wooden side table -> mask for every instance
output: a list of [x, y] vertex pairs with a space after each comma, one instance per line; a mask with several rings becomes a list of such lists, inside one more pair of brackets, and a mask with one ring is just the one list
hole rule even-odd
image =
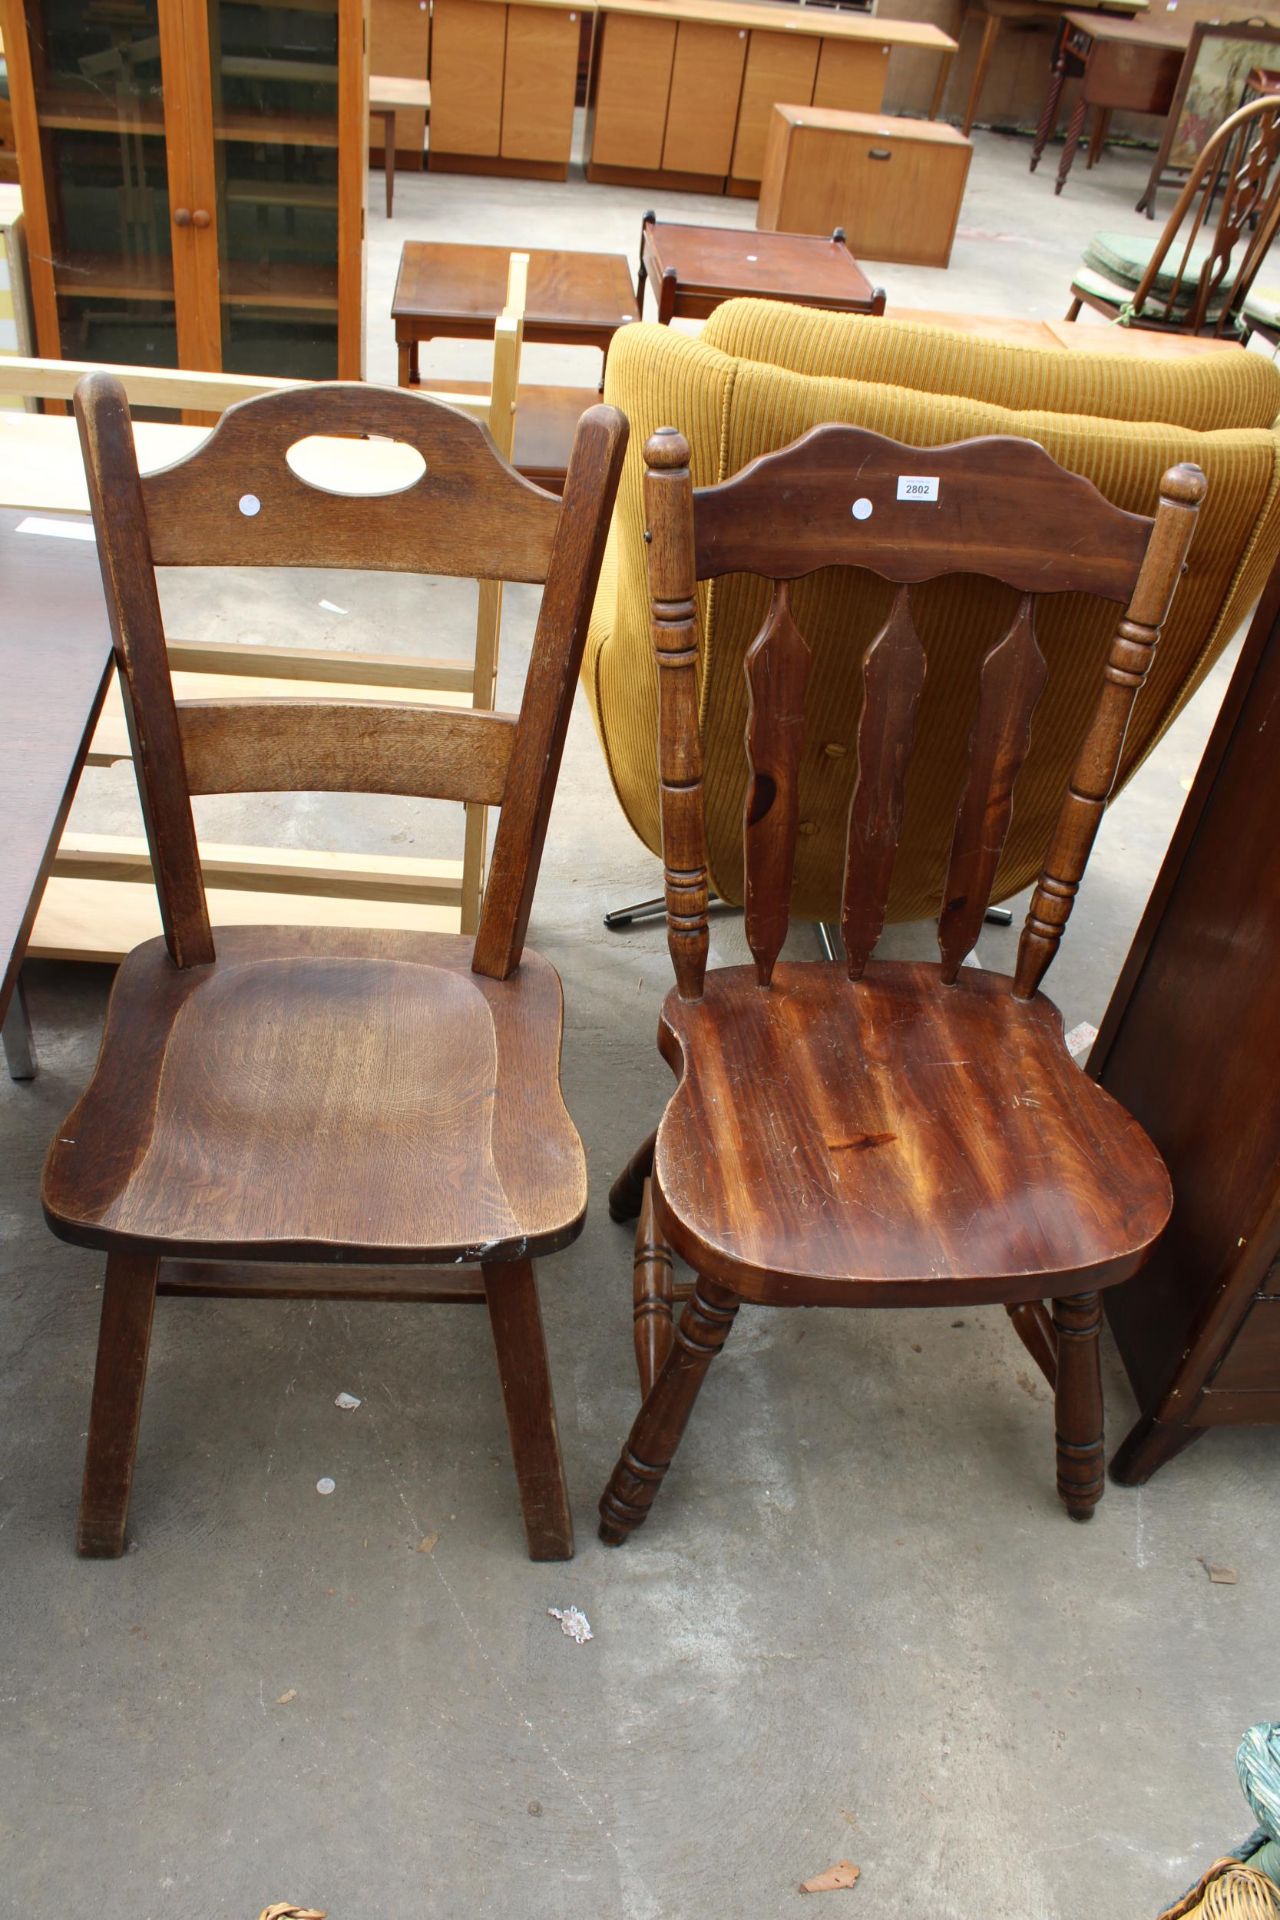
[[[399, 385], [419, 385], [418, 346], [435, 337], [489, 340], [505, 301], [510, 247], [408, 242], [404, 245], [392, 305], [399, 359]], [[604, 355], [617, 328], [639, 318], [628, 262], [623, 255], [551, 250], [529, 250], [529, 270], [524, 322], [524, 342], [592, 346]]]
[[401, 108], [421, 110], [429, 119], [431, 96], [430, 83], [426, 80], [417, 80], [394, 76], [371, 75], [369, 82], [369, 110], [371, 115], [381, 117], [383, 125], [386, 215], [389, 220], [393, 213], [395, 165], [396, 113]]
[[643, 218], [637, 281], [637, 305], [642, 317], [645, 286], [651, 276], [655, 283], [659, 325], [676, 318], [704, 319], [728, 299], [743, 296], [776, 300], [835, 311], [879, 315], [885, 311], [885, 290], [873, 286], [850, 251], [843, 228], [836, 227], [828, 240], [816, 236], [660, 222], [652, 211]]
[[1106, 1312], [1139, 1403], [1140, 1417], [1111, 1462], [1113, 1478], [1138, 1485], [1211, 1426], [1280, 1422], [1280, 1072], [1280, 871], [1275, 838], [1280, 806], [1280, 571], [1277, 567], [1255, 617], [1197, 775], [1088, 1063], [1088, 1070], [1142, 1123], [1169, 1166], [1176, 1198], [1171, 1223], [1145, 1269], [1106, 1297]]
[[1030, 160], [1030, 171], [1035, 172], [1046, 144], [1055, 131], [1062, 92], [1067, 79], [1079, 78], [1081, 87], [1070, 118], [1054, 190], [1059, 195], [1071, 170], [1090, 106], [1098, 112], [1090, 142], [1090, 167], [1100, 153], [1111, 112], [1116, 110], [1164, 116], [1170, 109], [1193, 23], [1192, 17], [1163, 13], [1155, 18], [1111, 19], [1095, 13], [1071, 11], [1063, 16], [1052, 72]]

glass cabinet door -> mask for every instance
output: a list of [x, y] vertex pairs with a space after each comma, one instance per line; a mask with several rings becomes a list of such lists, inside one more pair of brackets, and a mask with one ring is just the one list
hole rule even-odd
[[172, 366], [179, 365], [158, 0], [26, 0], [25, 11], [49, 221], [49, 240], [62, 356]]
[[338, 370], [338, 0], [295, 0], [295, 4], [259, 5], [242, 0], [207, 0], [216, 198], [222, 367], [229, 372], [334, 378]]

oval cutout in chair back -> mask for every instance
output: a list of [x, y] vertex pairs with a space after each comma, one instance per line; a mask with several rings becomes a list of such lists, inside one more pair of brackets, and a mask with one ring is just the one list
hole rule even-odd
[[426, 461], [419, 450], [406, 442], [382, 437], [308, 436], [293, 443], [286, 451], [285, 460], [296, 477], [309, 487], [332, 495], [354, 497], [375, 497], [399, 494], [416, 485], [426, 474]]

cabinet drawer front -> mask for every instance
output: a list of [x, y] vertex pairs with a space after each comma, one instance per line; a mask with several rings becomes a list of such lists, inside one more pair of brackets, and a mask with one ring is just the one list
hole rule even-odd
[[571, 150], [580, 14], [549, 7], [514, 5], [508, 7], [500, 153], [505, 157], [568, 163]]
[[1228, 1352], [1208, 1383], [1208, 1389], [1215, 1392], [1227, 1390], [1251, 1391], [1280, 1390], [1280, 1297], [1257, 1298], [1243, 1320]]
[[782, 33], [752, 31], [745, 65], [731, 170], [735, 179], [758, 180], [762, 175], [766, 142], [772, 108], [775, 103], [808, 104], [812, 102], [821, 42], [812, 36], [799, 37]]
[[431, 145], [439, 152], [497, 157], [500, 150], [507, 8], [480, 0], [435, 0], [432, 35]]
[[603, 165], [658, 170], [661, 165], [676, 34], [675, 22], [620, 14], [601, 15], [599, 26], [603, 31], [591, 153], [593, 160]]
[[747, 29], [684, 21], [678, 26], [662, 158], [664, 170], [686, 173], [728, 175], [732, 154], [742, 72], [747, 48]]
[[877, 42], [854, 42], [823, 39], [811, 104], [848, 111], [877, 113], [881, 110], [890, 49]]

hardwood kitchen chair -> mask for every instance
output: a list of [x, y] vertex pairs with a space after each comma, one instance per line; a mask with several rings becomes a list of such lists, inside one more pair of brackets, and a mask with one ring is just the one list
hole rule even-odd
[[[641, 1215], [636, 1254], [636, 1338], [644, 1402], [601, 1502], [601, 1539], [619, 1545], [647, 1516], [711, 1361], [727, 1338], [740, 1304], [874, 1306], [1002, 1304], [1055, 1390], [1058, 1488], [1072, 1518], [1088, 1518], [1104, 1486], [1098, 1291], [1134, 1273], [1165, 1226], [1172, 1200], [1164, 1165], [1138, 1125], [1070, 1060], [1056, 1007], [1038, 991], [1066, 924], [1117, 767], [1126, 725], [1173, 598], [1206, 484], [1195, 466], [1166, 472], [1154, 520], [1120, 510], [1031, 441], [990, 437], [922, 451], [850, 426], [826, 425], [716, 486], [693, 490], [684, 437], [665, 428], [647, 442], [645, 496], [660, 707], [660, 779], [668, 937], [677, 983], [660, 1013], [659, 1048], [680, 1079], [654, 1138], [639, 1149], [609, 1196], [615, 1219]], [[983, 574], [1019, 595], [1010, 627], [984, 655], [939, 921], [940, 965], [874, 961], [903, 814], [904, 788], [927, 661], [912, 620], [910, 587], [950, 574]], [[896, 586], [885, 623], [861, 652], [864, 692], [849, 820], [842, 923], [845, 963], [778, 963], [788, 927], [810, 651], [789, 610], [789, 584], [831, 566], [858, 566]], [[1013, 979], [963, 964], [979, 937], [1046, 668], [1034, 635], [1038, 595], [1093, 594], [1124, 607], [1099, 676], [1099, 694], [1032, 899]], [[696, 585], [747, 573], [773, 582], [769, 613], [746, 658], [745, 922], [754, 966], [708, 970], [707, 882], [697, 684]], [[672, 1326], [672, 1249], [697, 1275], [678, 1327]]]
[[[54, 1233], [108, 1254], [77, 1545], [82, 1554], [113, 1557], [122, 1551], [156, 1292], [486, 1302], [492, 1325], [531, 1557], [568, 1558], [573, 1542], [532, 1262], [575, 1239], [586, 1211], [585, 1159], [559, 1089], [561, 990], [554, 968], [524, 948], [530, 907], [626, 434], [626, 421], [611, 407], [592, 407], [578, 427], [562, 502], [519, 477], [477, 422], [439, 401], [353, 384], [284, 391], [230, 408], [203, 446], [175, 465], [140, 479], [124, 388], [102, 372], [80, 382], [76, 402], [106, 593], [165, 933], [126, 957], [115, 982], [96, 1073], [49, 1150], [42, 1199]], [[155, 574], [166, 566], [347, 567], [545, 583], [519, 715], [382, 702], [174, 699]], [[211, 929], [193, 824], [191, 795], [291, 790], [380, 792], [488, 804], [501, 810], [476, 939], [440, 933], [288, 926]], [[400, 441], [417, 474], [398, 492], [369, 498], [318, 490], [295, 472], [299, 443], [317, 434]]]

